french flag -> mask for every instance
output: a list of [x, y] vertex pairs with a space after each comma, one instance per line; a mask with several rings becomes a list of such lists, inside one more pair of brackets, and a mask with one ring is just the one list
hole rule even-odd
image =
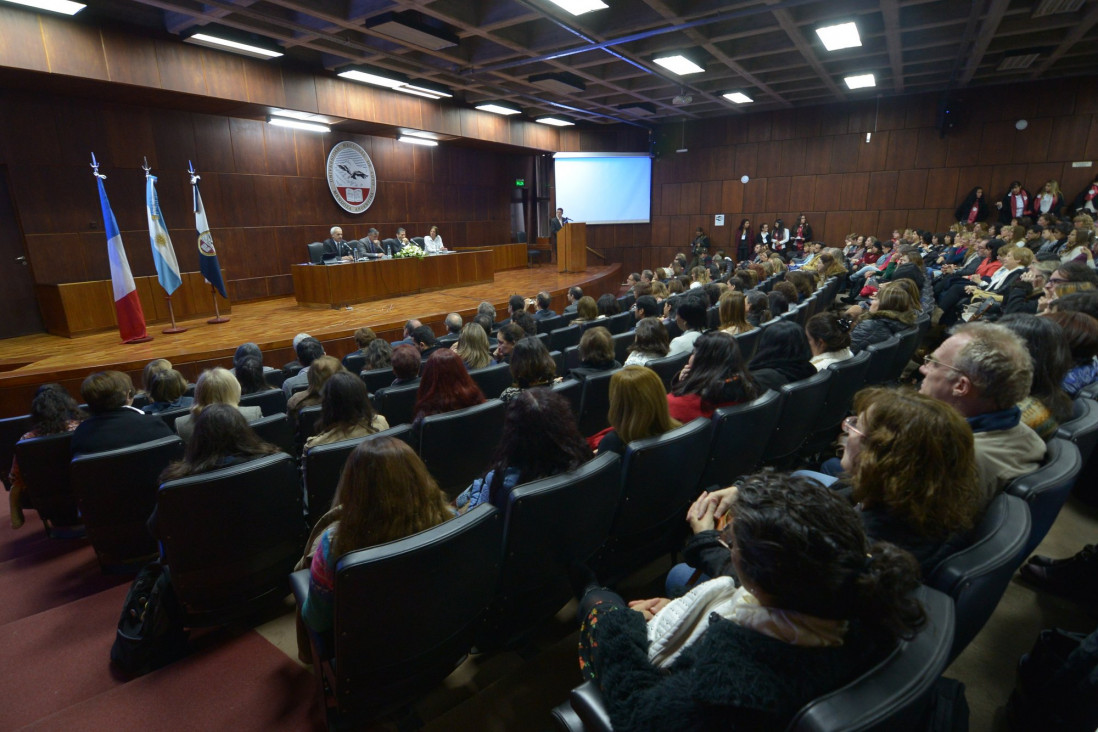
[[108, 246], [108, 254], [117, 318], [123, 343], [141, 342], [151, 340], [146, 331], [146, 326], [141, 305], [115, 217], [109, 203], [102, 179], [96, 176]]

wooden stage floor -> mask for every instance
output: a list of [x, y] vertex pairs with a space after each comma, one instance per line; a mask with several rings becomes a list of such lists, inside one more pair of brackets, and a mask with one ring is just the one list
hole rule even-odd
[[618, 293], [621, 284], [620, 265], [589, 266], [584, 273], [560, 274], [550, 265], [497, 272], [493, 283], [441, 290], [362, 304], [346, 310], [300, 308], [292, 296], [234, 305], [229, 323], [209, 326], [204, 318], [179, 322], [188, 332], [168, 336], [159, 332], [169, 325], [155, 324], [148, 329], [154, 340], [143, 344], [122, 345], [116, 330], [71, 339], [43, 334], [0, 340], [0, 418], [25, 414], [37, 385], [52, 381], [63, 383], [75, 397], [79, 394], [79, 383], [91, 372], [108, 368], [124, 371], [138, 377], [147, 361], [165, 357], [190, 380], [212, 365], [229, 365], [236, 346], [251, 340], [262, 348], [266, 365], [277, 367], [294, 359], [291, 340], [298, 332], [307, 332], [323, 342], [328, 354], [341, 357], [355, 348], [351, 336], [358, 327], [368, 326], [390, 341], [400, 339], [404, 321], [416, 317], [442, 334], [445, 314], [458, 311], [467, 321], [482, 300], [491, 301], [500, 314], [512, 293], [531, 297], [542, 289], [553, 294], [553, 308], [559, 312], [564, 306], [566, 289], [577, 284], [589, 294]]

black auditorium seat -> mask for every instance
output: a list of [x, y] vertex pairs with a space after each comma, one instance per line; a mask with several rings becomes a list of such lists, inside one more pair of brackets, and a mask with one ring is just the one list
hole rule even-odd
[[240, 406], [259, 406], [264, 417], [287, 412], [287, 400], [284, 392], [280, 389], [270, 389], [264, 391], [252, 393], [253, 394], [242, 395], [239, 402]]
[[712, 436], [704, 474], [699, 485], [704, 488], [730, 486], [736, 478], [752, 473], [761, 460], [769, 439], [775, 429], [781, 414], [783, 394], [779, 391], [769, 390], [750, 402], [716, 409], [712, 417]]
[[488, 399], [497, 399], [503, 391], [511, 385], [513, 381], [510, 371], [510, 365], [505, 363], [491, 365], [470, 371], [469, 375]]
[[71, 485], [70, 468], [72, 432], [67, 432], [19, 441], [15, 446], [15, 454], [26, 489], [27, 503], [33, 506], [44, 523], [47, 535], [53, 538], [70, 538], [74, 536], [83, 536], [84, 531], [78, 510], [76, 498]]
[[1082, 468], [1082, 461], [1078, 448], [1071, 442], [1062, 438], [1056, 437], [1048, 441], [1045, 459], [1040, 467], [1032, 473], [1014, 479], [1004, 488], [1005, 492], [1023, 499], [1028, 505], [1032, 521], [1032, 527], [1025, 553], [1030, 554], [1045, 537], [1061, 510]]
[[418, 451], [429, 471], [450, 499], [454, 498], [476, 478], [484, 474], [502, 437], [506, 405], [497, 399], [490, 399], [481, 404], [450, 412], [426, 417], [420, 422]]

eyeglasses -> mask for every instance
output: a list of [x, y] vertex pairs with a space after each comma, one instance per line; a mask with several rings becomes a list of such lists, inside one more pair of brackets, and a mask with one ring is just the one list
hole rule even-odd
[[924, 355], [923, 360], [924, 364], [931, 364], [952, 370], [965, 375], [964, 371], [952, 365], [943, 362], [930, 355]]
[[858, 420], [858, 416], [852, 415], [844, 419], [842, 423], [842, 428], [845, 432], [855, 434], [862, 438], [866, 437], [866, 433], [860, 430], [855, 426]]
[[1047, 280], [1047, 285], [1052, 285], [1063, 284], [1069, 282], [1067, 278], [1059, 277], [1055, 274]]

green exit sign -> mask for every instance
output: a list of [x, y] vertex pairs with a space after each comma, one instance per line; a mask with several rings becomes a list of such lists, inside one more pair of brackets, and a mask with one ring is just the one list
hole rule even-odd
[[525, 179], [519, 178], [515, 180], [515, 186], [518, 187], [525, 187]]

